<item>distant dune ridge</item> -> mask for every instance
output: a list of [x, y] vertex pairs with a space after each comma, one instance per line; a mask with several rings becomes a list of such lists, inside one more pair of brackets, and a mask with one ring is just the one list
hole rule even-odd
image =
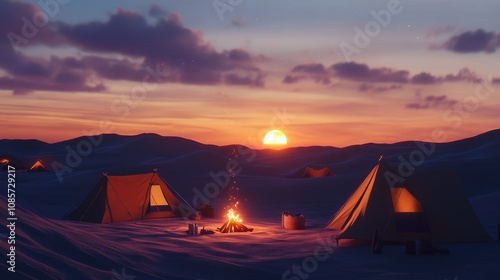
[[[500, 214], [500, 184], [498, 178], [500, 167], [500, 129], [473, 137], [448, 143], [433, 144], [409, 141], [391, 144], [368, 144], [345, 147], [294, 147], [281, 150], [254, 150], [238, 145], [217, 146], [203, 144], [187, 139], [149, 134], [126, 136], [111, 134], [81, 137], [51, 144], [36, 140], [0, 140], [0, 155], [8, 155], [19, 160], [28, 167], [40, 159], [49, 172], [16, 172], [16, 200], [19, 220], [17, 232], [20, 241], [18, 245], [18, 279], [112, 279], [123, 270], [137, 279], [221, 279], [238, 275], [238, 279], [280, 279], [283, 272], [313, 254], [319, 239], [331, 238], [324, 226], [366, 176], [382, 154], [387, 163], [411, 175], [411, 167], [419, 170], [418, 174], [451, 174], [459, 182], [456, 187], [465, 192], [485, 228], [491, 236], [496, 238]], [[183, 233], [187, 228], [187, 222], [181, 219], [157, 220], [98, 225], [62, 220], [63, 216], [78, 205], [106, 171], [110, 175], [148, 173], [155, 169], [189, 204], [205, 203], [213, 205], [216, 211], [216, 219], [200, 220], [201, 225], [214, 229], [224, 222], [224, 206], [228, 205], [228, 188], [222, 184], [228, 178], [238, 186], [239, 211], [246, 225], [256, 229], [253, 233], [243, 233], [245, 239], [233, 234], [187, 238]], [[461, 279], [483, 279], [500, 274], [500, 251], [497, 244], [489, 245], [450, 245], [454, 259], [435, 259], [437, 266], [428, 266], [429, 259], [406, 259], [400, 247], [390, 249], [382, 256], [364, 255], [364, 249], [335, 248], [325, 262], [319, 263], [313, 279], [331, 279], [332, 272], [341, 279], [349, 278], [384, 277], [388, 275], [430, 277], [441, 279], [457, 277]], [[281, 211], [303, 213], [306, 218], [306, 230], [299, 233], [280, 230]], [[311, 178], [300, 176], [308, 167], [327, 168], [334, 175]], [[205, 187], [212, 182], [219, 185], [218, 194], [206, 195]], [[360, 258], [366, 259], [359, 267], [353, 269], [353, 261]], [[6, 205], [1, 203], [2, 216], [6, 216]], [[6, 264], [2, 262], [0, 276], [6, 271]], [[7, 244], [1, 240], [2, 251], [7, 251]], [[391, 263], [397, 266], [384, 265], [380, 263]]]

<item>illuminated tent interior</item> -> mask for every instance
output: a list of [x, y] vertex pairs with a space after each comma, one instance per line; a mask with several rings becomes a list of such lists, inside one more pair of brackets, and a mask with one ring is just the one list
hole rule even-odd
[[105, 174], [101, 180], [92, 188], [86, 198], [73, 210], [66, 217], [73, 220], [100, 223], [108, 223], [137, 220], [160, 218], [180, 217], [193, 209], [184, 201], [176, 191], [163, 180], [156, 171], [152, 173], [121, 176], [112, 176]]
[[45, 166], [43, 164], [41, 160], [37, 160], [31, 167], [28, 171], [31, 172], [47, 172], [47, 170]]
[[402, 183], [396, 179], [399, 173], [381, 159], [364, 180], [337, 212], [325, 228], [339, 231], [336, 239], [349, 239], [367, 241], [372, 239], [377, 230], [383, 241], [400, 242], [410, 239], [417, 238], [429, 239], [435, 242], [487, 242], [492, 240], [480, 223], [468, 199], [451, 174], [434, 173], [428, 170], [420, 172], [416, 171]]

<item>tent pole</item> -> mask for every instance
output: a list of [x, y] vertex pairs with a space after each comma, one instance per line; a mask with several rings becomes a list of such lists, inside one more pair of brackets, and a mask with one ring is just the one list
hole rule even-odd
[[[394, 215], [395, 211], [394, 207], [393, 205], [393, 210], [386, 224], [382, 233], [381, 234], [382, 239], [384, 235], [385, 234], [390, 223]], [[396, 205], [395, 205], [397, 208], [401, 194], [401, 190], [398, 194], [397, 200], [396, 201]], [[391, 201], [392, 199], [392, 191], [390, 186], [389, 185], [389, 190], [391, 193]]]
[[[157, 172], [157, 171], [156, 167], [153, 171], [152, 175], [149, 181], [148, 187], [148, 191], [149, 197], [147, 194], [146, 199], [143, 204], [142, 214], [141, 216], [143, 221], [144, 219], [145, 209], [144, 209], [148, 203], [148, 197], [149, 199], [149, 203], [148, 207], [151, 207], [151, 200], [150, 202], [151, 195], [152, 181], [154, 177], [154, 176]], [[158, 207], [157, 209], [159, 209]]]

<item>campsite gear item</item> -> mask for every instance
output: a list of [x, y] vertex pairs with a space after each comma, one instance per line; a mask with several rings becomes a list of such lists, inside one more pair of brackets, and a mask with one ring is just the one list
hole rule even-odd
[[191, 222], [189, 225], [188, 223], [188, 235], [199, 235], [199, 231], [198, 224], [196, 223], [192, 224]]
[[404, 167], [392, 168], [386, 163], [381, 158], [365, 179], [337, 212], [325, 228], [339, 231], [337, 239], [371, 240], [373, 232], [378, 229], [382, 239], [391, 242], [403, 242], [409, 239], [428, 239], [434, 242], [488, 242], [492, 240], [480, 223], [468, 199], [461, 188], [457, 177], [440, 170], [432, 170], [421, 168], [412, 170], [412, 175], [404, 177], [400, 173], [410, 167]]
[[294, 215], [289, 212], [282, 212], [282, 226], [284, 229], [291, 230], [301, 230], [305, 229], [305, 216], [301, 214], [296, 214]]
[[[382, 244], [380, 237], [378, 233], [378, 230], [375, 230], [375, 233], [372, 242], [372, 252], [375, 254], [381, 254], [383, 253], [383, 249]], [[337, 240], [338, 242], [338, 239]]]
[[421, 255], [422, 253], [422, 243], [420, 240], [416, 239], [417, 240], [408, 240], [405, 244], [405, 253], [409, 255]]
[[421, 254], [426, 255], [430, 255], [434, 253], [434, 249], [433, 245], [431, 241], [427, 239], [422, 239], [424, 240], [420, 240], [421, 244]]
[[181, 217], [182, 215], [195, 211], [180, 196], [172, 187], [163, 180], [155, 170], [153, 173], [119, 176], [113, 176], [105, 174], [101, 180], [92, 188], [86, 198], [73, 210], [67, 216], [67, 218], [80, 221], [100, 223], [107, 223], [158, 218]]
[[200, 235], [210, 234], [214, 234], [215, 232], [212, 230], [207, 230], [203, 228], [200, 230]]
[[196, 206], [196, 210], [199, 211], [201, 211], [201, 215], [202, 217], [211, 218], [215, 218], [215, 214], [214, 209], [211, 205], [205, 204], [200, 204]]
[[203, 209], [201, 213], [202, 216], [204, 217], [211, 218], [215, 218], [215, 212], [213, 207], [209, 205]]
[[199, 213], [192, 213], [188, 218], [191, 220], [201, 220], [201, 214]]
[[415, 240], [415, 249], [416, 255], [421, 255], [422, 247], [422, 242], [421, 244], [420, 240], [416, 239], [418, 240]]
[[416, 255], [416, 247], [415, 240], [407, 240], [405, 244], [405, 253], [408, 255]]
[[200, 231], [200, 235], [210, 234], [214, 234], [215, 232], [212, 230], [208, 230], [204, 229], [204, 225], [203, 227]]

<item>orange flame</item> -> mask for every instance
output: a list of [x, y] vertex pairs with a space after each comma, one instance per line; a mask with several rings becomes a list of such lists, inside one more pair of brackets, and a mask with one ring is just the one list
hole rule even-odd
[[238, 213], [237, 215], [233, 209], [230, 209], [227, 214], [226, 217], [227, 215], [228, 220], [233, 221], [240, 223], [242, 222], [242, 218], [241, 220]]
[[9, 160], [7, 159], [0, 159], [0, 163], [5, 164], [9, 163]]

